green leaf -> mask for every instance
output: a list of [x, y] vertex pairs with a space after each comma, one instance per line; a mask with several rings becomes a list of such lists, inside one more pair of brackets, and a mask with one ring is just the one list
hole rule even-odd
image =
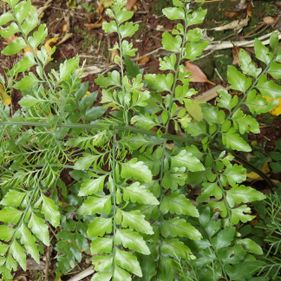
[[15, 75], [19, 73], [24, 72], [30, 69], [30, 68], [36, 64], [34, 57], [34, 56], [31, 52], [27, 52], [22, 59], [21, 59], [8, 71], [9, 75]]
[[174, 219], [165, 220], [162, 225], [161, 230], [162, 235], [166, 238], [169, 237], [179, 237], [188, 238], [192, 240], [200, 240], [202, 237], [201, 233], [192, 225], [185, 220], [181, 218], [172, 218]]
[[163, 255], [165, 255], [173, 257], [177, 259], [181, 259], [179, 258], [185, 259], [189, 259], [193, 257], [192, 253], [189, 247], [188, 247], [181, 241], [177, 239], [164, 239], [162, 242], [161, 247], [161, 251]]
[[40, 262], [40, 256], [38, 248], [38, 245], [36, 245], [36, 239], [25, 225], [26, 224], [22, 224], [20, 228], [19, 227], [20, 239], [21, 243], [23, 244], [28, 254], [39, 264]]
[[132, 281], [132, 279], [129, 273], [118, 266], [115, 266], [115, 268], [113, 276], [113, 280], [116, 281]]
[[65, 61], [61, 64], [60, 63], [59, 73], [60, 77], [60, 81], [65, 81], [70, 78], [73, 74], [79, 67], [79, 56], [72, 58]]
[[281, 86], [273, 81], [272, 80], [268, 81], [265, 79], [260, 79], [256, 87], [260, 92], [263, 96], [268, 96], [272, 98], [281, 98]]
[[12, 14], [10, 13], [12, 12], [5, 12], [7, 13], [3, 13], [0, 17], [0, 26], [2, 26], [7, 24], [13, 20], [14, 18]]
[[97, 237], [99, 238], [94, 238], [91, 243], [91, 251], [92, 255], [103, 254], [107, 254], [112, 253], [113, 239], [111, 238], [101, 238]]
[[95, 255], [97, 256], [93, 256], [92, 262], [96, 271], [112, 272], [113, 259], [112, 255], [106, 255], [100, 256], [102, 255]]
[[235, 186], [231, 188], [231, 189], [227, 191], [227, 197], [226, 197], [229, 204], [232, 207], [241, 203], [248, 203], [250, 202], [263, 200], [266, 198], [264, 194], [254, 189], [254, 188], [242, 185], [240, 186]]
[[195, 42], [188, 42], [186, 46], [185, 47], [185, 58], [188, 60], [192, 61], [196, 59], [201, 56], [203, 52], [209, 44], [208, 41], [202, 40], [201, 41]]
[[163, 92], [165, 91], [170, 92], [174, 81], [174, 78], [172, 73], [170, 73], [166, 75], [162, 74], [149, 74], [145, 75], [145, 80], [147, 83], [149, 87], [158, 92]]
[[207, 10], [205, 9], [200, 8], [189, 14], [188, 13], [187, 18], [186, 22], [188, 25], [188, 26], [200, 24], [203, 22], [207, 13]]
[[127, 9], [124, 9], [122, 10], [118, 13], [116, 15], [116, 20], [117, 20], [119, 24], [121, 24], [129, 20], [133, 17], [134, 13], [134, 12], [126, 10]]
[[125, 22], [127, 23], [123, 24], [119, 27], [119, 31], [122, 38], [131, 37], [138, 31], [138, 24], [135, 24], [131, 22]]
[[182, 39], [178, 34], [178, 36], [174, 36], [170, 33], [168, 32], [164, 32], [162, 35], [162, 45], [164, 49], [168, 51], [177, 53], [180, 52], [181, 49]]
[[195, 217], [199, 217], [199, 214], [197, 209], [196, 208], [189, 199], [188, 199], [182, 194], [176, 193], [172, 193], [170, 194], [165, 196], [161, 202], [160, 209], [163, 214], [172, 213], [170, 214], [185, 215]]
[[21, 37], [17, 37], [16, 39], [11, 42], [3, 49], [1, 53], [4, 55], [8, 56], [17, 54], [18, 53], [27, 46], [23, 38]]
[[7, 28], [4, 28], [0, 29], [0, 36], [6, 39], [10, 38], [16, 33], [19, 31], [18, 25], [16, 23], [12, 22]]
[[237, 105], [238, 101], [238, 97], [235, 95], [233, 95], [233, 96], [228, 93], [227, 90], [221, 89], [222, 90], [218, 90], [219, 98], [218, 106], [222, 108], [228, 109], [229, 111]]
[[234, 240], [236, 233], [236, 229], [233, 227], [227, 227], [219, 232], [212, 240], [212, 243], [215, 249], [218, 250], [222, 248], [229, 247], [232, 243]]
[[252, 90], [254, 91], [250, 91], [247, 95], [246, 104], [248, 107], [251, 113], [255, 114], [259, 114], [266, 113], [270, 111], [275, 108], [278, 104], [278, 101], [274, 100], [269, 101], [267, 100], [259, 94], [257, 94], [256, 90]]
[[50, 244], [50, 241], [49, 236], [48, 227], [44, 220], [33, 213], [32, 213], [31, 217], [29, 221], [28, 226], [31, 230], [34, 235], [47, 246], [51, 245]]
[[223, 194], [221, 189], [216, 182], [212, 183], [206, 182], [208, 183], [203, 183], [203, 187], [201, 193], [197, 198], [197, 202], [200, 203], [209, 200], [212, 196], [219, 200], [222, 198]]
[[224, 144], [226, 147], [234, 150], [246, 152], [250, 152], [252, 150], [250, 145], [237, 133], [233, 130], [229, 130], [228, 132], [222, 134], [222, 140]]
[[4, 225], [0, 225], [0, 240], [5, 241], [10, 241], [11, 237], [12, 238], [14, 231], [11, 227]]
[[238, 224], [241, 220], [242, 223], [245, 223], [254, 219], [255, 217], [254, 215], [250, 215], [251, 211], [251, 209], [245, 205], [242, 205], [238, 207], [231, 210], [231, 223], [234, 225]]
[[176, 62], [177, 59], [175, 54], [171, 54], [173, 55], [163, 57], [162, 60], [160, 57], [160, 67], [159, 69], [163, 71], [168, 70], [174, 71], [175, 70]]
[[185, 18], [185, 13], [183, 8], [177, 7], [167, 7], [169, 8], [164, 8], [162, 11], [165, 16], [170, 20], [184, 20]]
[[85, 119], [89, 122], [93, 121], [99, 118], [106, 112], [106, 108], [104, 108], [100, 106], [94, 106], [96, 107], [92, 107], [87, 110], [85, 114]]
[[156, 126], [157, 125], [152, 119], [151, 121], [151, 117], [146, 116], [142, 115], [134, 115], [131, 120], [131, 124], [135, 124], [138, 128], [141, 128], [149, 130]]
[[110, 281], [112, 276], [113, 275], [109, 272], [97, 272], [99, 273], [95, 273], [91, 279], [91, 281]]
[[233, 66], [229, 66], [227, 72], [227, 77], [228, 81], [230, 84], [232, 89], [239, 91], [243, 93], [244, 93], [249, 89], [252, 84], [252, 80], [239, 71]]
[[274, 79], [279, 80], [281, 79], [281, 63], [274, 62], [270, 64], [269, 73]]
[[245, 115], [241, 109], [238, 109], [233, 115], [233, 119], [235, 126], [235, 127], [239, 129], [240, 134], [243, 134], [251, 132], [255, 134], [261, 133], [260, 132], [259, 124], [258, 122], [255, 118], [250, 115]]
[[125, 202], [126, 201], [130, 201], [134, 203], [137, 203], [147, 205], [157, 205], [160, 203], [159, 202], [152, 192], [148, 191], [150, 190], [143, 185], [142, 186], [139, 182], [135, 182], [129, 186], [124, 188], [124, 194], [123, 194]]
[[10, 250], [13, 257], [19, 264], [25, 272], [26, 270], [26, 255], [24, 250], [22, 246], [14, 239], [12, 244], [11, 245]]
[[258, 59], [266, 64], [269, 64], [272, 58], [272, 55], [268, 48], [262, 44], [262, 42], [260, 40], [256, 39], [254, 45], [255, 54]]
[[200, 162], [201, 161], [190, 152], [186, 150], [181, 150], [179, 153], [171, 158], [172, 167], [176, 167], [180, 168], [184, 167], [188, 169], [189, 171], [193, 172], [204, 171], [205, 169], [204, 165]]
[[138, 210], [134, 211], [118, 211], [120, 212], [121, 222], [120, 222], [123, 227], [128, 227], [133, 229], [139, 232], [146, 234], [150, 234], [150, 235], [154, 233], [152, 228], [149, 222], [145, 220], [145, 216]]
[[202, 121], [203, 117], [202, 109], [200, 104], [202, 103], [199, 101], [188, 99], [186, 99], [184, 103], [185, 103], [185, 107], [187, 111], [192, 118], [197, 121]]
[[108, 215], [111, 211], [112, 206], [111, 201], [111, 195], [107, 195], [102, 197], [89, 196], [84, 202], [81, 206], [78, 211], [79, 214], [83, 216], [89, 215], [100, 214], [104, 214]]
[[78, 195], [81, 196], [85, 196], [97, 194], [101, 193], [104, 187], [104, 183], [106, 176], [100, 176], [99, 178], [93, 179], [87, 179], [86, 181], [82, 182]]
[[[38, 82], [38, 80], [34, 74], [32, 73], [31, 73], [24, 77], [19, 81], [14, 84], [13, 87], [14, 88], [23, 92], [23, 91], [27, 91], [37, 86]], [[26, 102], [26, 107], [28, 107], [33, 106], [35, 101], [33, 100], [34, 101], [28, 100], [30, 101]], [[43, 100], [37, 99], [37, 100], [36, 104], [37, 103]], [[28, 97], [26, 96], [25, 96], [22, 100], [21, 102], [25, 102], [24, 101], [24, 98]], [[31, 97], [30, 94], [29, 97]], [[34, 100], [34, 97], [33, 98]]]
[[19, 207], [22, 203], [26, 195], [24, 192], [20, 192], [13, 189], [10, 189], [5, 195], [3, 199], [2, 199], [0, 203], [5, 206], [15, 207], [15, 208]]
[[142, 277], [142, 271], [140, 267], [140, 265], [136, 257], [132, 254], [128, 252], [121, 250], [117, 248], [116, 251], [115, 258], [115, 262], [122, 268], [134, 274], [139, 277]]
[[88, 233], [89, 238], [101, 237], [105, 235], [106, 233], [108, 234], [112, 232], [112, 219], [110, 218], [95, 217], [93, 221], [89, 224], [87, 233]]
[[237, 242], [237, 244], [242, 245], [245, 247], [248, 252], [257, 255], [263, 255], [263, 251], [261, 247], [256, 242], [251, 239], [247, 238], [243, 238], [245, 239], [239, 239]]
[[229, 165], [225, 170], [223, 174], [227, 179], [228, 183], [232, 186], [236, 186], [238, 184], [236, 183], [241, 183], [245, 181], [246, 181], [247, 176], [246, 174], [246, 170], [243, 166], [236, 164], [232, 165]]
[[38, 28], [33, 34], [33, 35], [28, 38], [29, 44], [30, 44], [32, 48], [36, 49], [38, 46], [44, 42], [48, 34], [48, 33], [47, 29], [46, 24], [41, 24]]
[[117, 32], [118, 28], [116, 22], [114, 21], [106, 22], [104, 21], [102, 25], [102, 29], [103, 29], [105, 33], [112, 33]]
[[42, 212], [44, 215], [46, 220], [50, 222], [53, 227], [58, 227], [60, 224], [60, 220], [61, 216], [59, 210], [58, 205], [56, 205], [54, 201], [50, 198], [45, 196], [46, 195], [42, 195]]
[[95, 161], [99, 158], [98, 157], [97, 155], [85, 154], [86, 155], [81, 158], [80, 158], [75, 162], [74, 169], [79, 170], [88, 170], [93, 163]]
[[145, 164], [145, 163], [141, 161], [137, 161], [137, 159], [133, 159], [128, 162], [122, 164], [121, 171], [121, 177], [125, 179], [131, 179], [139, 181], [144, 183], [148, 183], [152, 182], [152, 174], [149, 168]]
[[123, 247], [140, 253], [144, 255], [149, 255], [150, 253], [150, 251], [146, 243], [141, 235], [136, 232], [129, 230], [122, 229], [124, 230], [118, 229], [115, 235], [115, 242], [118, 245], [122, 244]]
[[27, 108], [32, 107], [41, 102], [41, 100], [36, 98], [37, 97], [34, 97], [30, 95], [27, 95], [20, 99], [19, 104], [23, 107]]
[[0, 211], [0, 222], [6, 223], [9, 224], [17, 224], [20, 219], [22, 215], [22, 211], [20, 211], [12, 207], [6, 207], [1, 210]]
[[253, 62], [250, 55], [245, 50], [241, 49], [239, 52], [239, 58], [240, 66], [244, 74], [249, 75], [255, 78], [260, 74], [262, 70], [261, 68], [257, 68], [255, 64]]

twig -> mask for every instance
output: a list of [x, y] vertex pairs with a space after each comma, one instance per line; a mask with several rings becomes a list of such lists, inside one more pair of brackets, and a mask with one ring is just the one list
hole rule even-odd
[[93, 268], [91, 267], [89, 267], [89, 268], [79, 273], [68, 280], [69, 281], [78, 281], [82, 280], [87, 277], [93, 274], [94, 272]]
[[[213, 51], [211, 52], [218, 50], [227, 49], [235, 47], [253, 47], [254, 45], [255, 40], [250, 40], [248, 41], [245, 40], [241, 41], [219, 41], [215, 43], [210, 44], [206, 49], [208, 51]], [[269, 33], [258, 38], [260, 40], [261, 40], [264, 45], [268, 45], [270, 43], [270, 39], [268, 39], [272, 34], [274, 32]], [[281, 33], [278, 31], [276, 31], [278, 34], [279, 39], [281, 39]]]

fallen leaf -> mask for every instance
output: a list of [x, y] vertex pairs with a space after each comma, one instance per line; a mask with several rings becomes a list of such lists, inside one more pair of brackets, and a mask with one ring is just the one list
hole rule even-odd
[[1, 83], [0, 85], [0, 97], [2, 100], [4, 105], [8, 105], [7, 106], [11, 104], [11, 97], [7, 94], [5, 89], [3, 85]]
[[275, 19], [273, 17], [267, 16], [263, 18], [263, 22], [268, 25], [273, 25], [275, 23]]
[[[258, 176], [258, 174], [254, 172], [251, 172], [247, 174], [247, 178], [250, 180], [260, 180], [261, 178], [259, 174]], [[265, 162], [262, 167], [261, 170], [264, 174], [268, 174], [270, 172], [270, 168], [269, 167], [268, 162]]]
[[235, 65], [239, 65], [240, 64], [239, 55], [240, 48], [234, 46], [232, 49], [233, 60], [233, 64]]
[[143, 56], [138, 59], [137, 60], [139, 65], [144, 65], [148, 63], [151, 59], [149, 56]]
[[45, 42], [44, 46], [49, 57], [51, 57], [55, 50], [55, 47], [53, 47], [54, 44], [58, 42], [59, 38], [58, 36], [56, 37], [54, 37], [49, 39]]
[[203, 83], [208, 83], [213, 84], [213, 82], [209, 81], [206, 75], [205, 74], [198, 66], [187, 61], [185, 63], [185, 67], [186, 71], [191, 73], [190, 81], [192, 82]]
[[249, 17], [248, 16], [245, 18], [240, 20], [236, 20], [229, 23], [228, 24], [213, 28], [211, 29], [217, 31], [233, 30], [238, 31], [242, 30], [243, 27], [247, 26], [249, 21]]
[[132, 10], [135, 5], [136, 4], [138, 0], [128, 0], [127, 3], [126, 7], [128, 10]]
[[239, 12], [235, 11], [226, 11], [224, 14], [225, 17], [231, 19], [232, 19], [239, 16], [241, 14]]
[[217, 97], [218, 95], [218, 91], [221, 90], [226, 90], [223, 86], [219, 85], [216, 86], [198, 95], [194, 96], [194, 99], [203, 102], [207, 102]]

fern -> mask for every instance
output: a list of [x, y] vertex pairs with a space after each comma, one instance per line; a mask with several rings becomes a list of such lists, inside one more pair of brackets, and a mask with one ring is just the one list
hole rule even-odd
[[[163, 33], [162, 46], [168, 54], [160, 59], [160, 74], [144, 74], [139, 70], [132, 73], [129, 66], [137, 52], [128, 38], [137, 35], [138, 25], [132, 22], [133, 12], [125, 9], [125, 1], [116, 0], [107, 12], [110, 21], [103, 23], [104, 32], [116, 34], [117, 42], [113, 47], [116, 69], [98, 77], [95, 81], [101, 91], [100, 95], [88, 92], [88, 83], [81, 83], [78, 57], [67, 60], [60, 65], [58, 70], [45, 71], [45, 67], [52, 58], [52, 51], [43, 46], [48, 33], [45, 25], [40, 24], [38, 14], [30, 1], [5, 0], [9, 10], [0, 17], [0, 35], [4, 38], [17, 37], [3, 49], [2, 54], [17, 57], [17, 61], [1, 81], [6, 94], [11, 96], [16, 89], [21, 93], [20, 108], [11, 114], [6, 104], [0, 107], [1, 142], [0, 151], [4, 156], [1, 161], [0, 253], [0, 271], [4, 280], [12, 280], [12, 273], [20, 267], [25, 270], [27, 254], [39, 263], [40, 259], [39, 243], [49, 247], [50, 241], [49, 229], [60, 227], [56, 236], [57, 265], [56, 272], [57, 278], [69, 272], [90, 252], [95, 272], [91, 281], [162, 280], [205, 280], [206, 275], [212, 276], [212, 280], [249, 280], [256, 275], [261, 265], [256, 257], [262, 255], [262, 250], [256, 242], [239, 234], [239, 226], [254, 219], [249, 203], [265, 199], [264, 194], [245, 184], [246, 170], [235, 158], [233, 151], [250, 152], [251, 147], [247, 140], [248, 133], [259, 133], [259, 125], [255, 117], [273, 109], [280, 94], [280, 47], [275, 33], [271, 36], [269, 49], [256, 40], [254, 59], [244, 50], [240, 51], [240, 67], [229, 66], [227, 75], [229, 87], [219, 92], [215, 105], [200, 102], [193, 98], [197, 91], [190, 87], [190, 79], [184, 64], [199, 58], [209, 43], [204, 31], [194, 26], [202, 23], [207, 12], [203, 8], [190, 9], [189, 1], [173, 0], [174, 6], [162, 10], [165, 16], [176, 23], [172, 31]], [[71, 168], [72, 185], [62, 185], [61, 174]], [[247, 266], [250, 270], [239, 270]]]

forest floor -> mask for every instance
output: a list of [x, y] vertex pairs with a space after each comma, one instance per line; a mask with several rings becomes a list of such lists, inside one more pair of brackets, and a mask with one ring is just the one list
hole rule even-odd
[[[33, 3], [41, 10], [42, 21], [47, 24], [49, 32], [48, 45], [57, 47], [53, 60], [49, 67], [56, 67], [65, 59], [78, 55], [84, 65], [85, 75], [84, 80], [90, 81], [91, 89], [95, 90], [94, 80], [96, 75], [112, 68], [112, 53], [111, 48], [117, 39], [113, 36], [108, 36], [104, 34], [101, 27], [102, 23], [106, 19], [104, 6], [111, 0], [105, 0], [97, 2], [89, 0], [34, 0]], [[274, 30], [281, 30], [281, 1], [235, 0], [209, 0], [204, 6], [208, 8], [208, 15], [204, 25], [208, 39], [215, 41], [230, 41], [235, 42], [253, 39], [268, 34]], [[171, 29], [173, 24], [164, 18], [161, 12], [164, 7], [169, 6], [171, 1], [167, 0], [129, 0], [131, 8], [135, 12], [134, 20], [140, 24], [140, 28], [133, 40], [134, 46], [139, 49], [135, 61], [144, 72], [158, 73], [158, 60], [162, 53], [161, 47], [161, 35], [163, 31]], [[216, 85], [224, 85], [226, 78], [226, 69], [228, 64], [238, 64], [238, 48], [234, 42], [232, 47], [213, 52], [209, 52], [204, 58], [194, 62], [205, 74], [212, 83], [194, 83], [195, 88], [202, 94]], [[259, 142], [261, 147], [268, 146], [273, 149], [276, 141], [281, 138], [281, 120], [278, 116], [272, 125], [272, 119], [262, 120], [262, 133], [251, 140]], [[28, 267], [33, 271], [26, 273], [19, 272], [17, 280], [30, 280], [35, 281], [44, 280], [53, 280], [52, 271], [53, 267], [51, 258], [48, 268], [49, 272], [49, 278], [44, 274], [44, 270], [32, 266]], [[8, 58], [0, 55], [1, 64], [0, 73], [14, 63]], [[82, 271], [89, 266], [88, 260], [79, 267], [75, 269], [68, 278], [61, 280], [68, 280], [72, 276]], [[12, 101], [17, 102], [18, 96]], [[0, 48], [4, 47], [2, 41]], [[254, 51], [249, 47], [250, 52]]]

